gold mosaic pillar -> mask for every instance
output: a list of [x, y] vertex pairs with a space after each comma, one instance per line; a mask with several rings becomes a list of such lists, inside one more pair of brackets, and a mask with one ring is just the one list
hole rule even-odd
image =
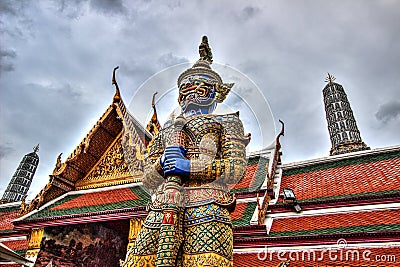
[[[34, 228], [33, 230], [32, 228], [29, 238], [28, 245], [28, 249], [25, 256], [28, 260], [30, 260], [34, 263], [36, 260], [40, 250], [40, 247], [44, 231], [44, 228]], [[33, 263], [32, 266], [34, 265]]]
[[143, 224], [144, 220], [143, 218], [135, 218], [130, 220], [130, 226], [129, 237], [129, 241], [128, 245], [127, 250], [128, 251], [133, 247], [137, 237]]
[[129, 240], [129, 242], [127, 248], [127, 252], [125, 260], [126, 261], [120, 260], [120, 265], [124, 267], [128, 267], [132, 266], [132, 262], [129, 258], [130, 252], [131, 254], [131, 249], [133, 249], [136, 239], [139, 233], [141, 228], [144, 221], [144, 218], [134, 218], [130, 220]]

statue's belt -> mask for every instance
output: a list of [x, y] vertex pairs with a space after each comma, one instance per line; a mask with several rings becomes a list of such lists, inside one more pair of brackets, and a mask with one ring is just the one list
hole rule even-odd
[[[219, 206], [225, 207], [229, 209], [234, 209], [236, 203], [236, 199], [234, 194], [220, 189], [195, 187], [197, 188], [182, 188], [182, 190], [184, 197], [183, 207], [196, 207], [213, 203]], [[162, 209], [163, 203], [159, 203], [156, 201], [148, 204], [148, 210], [161, 211]]]

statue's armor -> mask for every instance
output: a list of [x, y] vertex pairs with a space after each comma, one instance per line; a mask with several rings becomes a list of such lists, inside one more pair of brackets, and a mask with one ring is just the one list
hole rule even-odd
[[153, 195], [153, 200], [149, 206], [149, 214], [144, 223], [129, 257], [131, 266], [155, 266], [155, 258], [160, 244], [160, 228], [163, 222], [162, 208], [165, 201], [165, 181], [160, 161], [166, 147], [172, 145], [179, 145], [187, 149], [186, 158], [190, 160], [190, 175], [182, 180], [182, 188], [183, 204], [181, 217], [174, 220], [182, 220], [182, 235], [177, 239], [183, 239], [179, 250], [176, 266], [233, 266], [232, 260], [233, 238], [230, 214], [235, 205], [235, 198], [229, 191], [229, 184], [235, 184], [243, 177], [246, 165], [245, 148], [249, 140], [244, 134], [243, 126], [237, 114], [230, 114], [226, 115], [195, 115], [186, 119], [186, 123], [178, 136], [172, 124], [161, 130], [149, 146], [148, 162], [143, 182]]

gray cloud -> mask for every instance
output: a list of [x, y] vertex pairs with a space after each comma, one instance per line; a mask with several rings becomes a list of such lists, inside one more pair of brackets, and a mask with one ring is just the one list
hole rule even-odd
[[22, 6], [22, 2], [23, 1], [2, 0], [4, 1], [0, 1], [0, 9], [2, 13], [3, 14], [16, 15], [18, 11], [18, 6], [19, 8], [21, 4]]
[[[399, 144], [399, 123], [391, 123], [399, 118], [396, 107], [389, 99], [398, 99], [398, 67], [400, 63], [400, 51], [396, 48], [400, 42], [400, 28], [397, 22], [400, 15], [400, 1], [373, 1], [367, 5], [361, 0], [335, 2], [323, 1], [266, 1], [248, 3], [237, 1], [102, 1], [80, 0], [4, 1], [0, 3], [1, 14], [0, 37], [2, 48], [8, 48], [2, 54], [0, 82], [0, 130], [1, 144], [11, 144], [14, 153], [2, 153], [0, 173], [1, 184], [7, 184], [22, 156], [30, 152], [32, 147], [41, 142], [40, 163], [30, 194], [36, 194], [48, 180], [58, 154], [62, 152], [67, 156], [83, 138], [111, 102], [114, 91], [111, 81], [112, 68], [121, 66], [117, 74], [122, 96], [127, 105], [139, 86], [152, 75], [176, 63], [197, 60], [199, 43], [202, 35], [208, 35], [215, 63], [228, 64], [245, 74], [256, 83], [267, 100], [276, 119], [284, 119], [287, 131], [282, 139], [283, 163], [328, 155], [330, 146], [322, 98], [322, 91], [326, 72], [330, 71], [345, 88], [364, 141], [373, 148]], [[222, 77], [225, 82], [236, 82], [238, 94], [255, 102], [251, 107], [258, 112], [268, 111], [268, 104], [258, 100], [247, 88], [227, 75]], [[140, 100], [143, 104], [143, 110], [151, 109], [151, 94], [158, 89], [158, 85], [148, 89]], [[166, 105], [157, 106], [160, 117], [170, 112], [168, 103], [176, 100], [176, 96], [170, 96]], [[234, 108], [243, 108], [239, 99], [227, 97]], [[245, 129], [254, 129], [254, 121], [246, 118]], [[178, 74], [174, 74], [170, 84], [175, 85]]]
[[4, 63], [5, 62], [0, 62], [0, 71], [7, 72], [14, 71], [15, 69], [14, 65], [13, 64], [8, 62]]
[[17, 57], [17, 53], [13, 50], [4, 50], [0, 49], [0, 71], [8, 72], [9, 71], [14, 71], [15, 68], [13, 63], [11, 61]]
[[59, 5], [59, 12], [65, 15], [69, 18], [72, 19], [76, 19], [84, 15], [86, 10], [84, 5], [89, 1], [87, 0], [62, 0], [60, 1], [56, 0], [54, 4]]
[[90, 7], [99, 12], [104, 13], [102, 14], [113, 15], [124, 14], [128, 11], [124, 5], [122, 0], [91, 0], [90, 3]]
[[3, 58], [16, 58], [17, 55], [15, 51], [13, 50], [0, 50], [0, 57]]
[[0, 18], [0, 23], [2, 27], [0, 29], [0, 33], [4, 36], [2, 41], [4, 42], [7, 37], [11, 37], [15, 41], [19, 39], [24, 39], [25, 42], [31, 33], [31, 28], [33, 19], [28, 16], [29, 10], [32, 6], [32, 2], [27, 0], [15, 1], [3, 0], [5, 1], [0, 1], [0, 11], [1, 9]]
[[157, 61], [158, 61], [159, 65], [163, 68], [169, 67], [174, 65], [182, 63], [189, 62], [189, 60], [188, 59], [184, 57], [179, 57], [172, 54], [174, 53], [170, 52], [165, 54], [164, 54], [160, 57], [159, 57]]
[[258, 8], [256, 7], [248, 6], [244, 8], [243, 8], [240, 14], [240, 18], [245, 21], [246, 21], [253, 18], [255, 16], [261, 12], [262, 11]]
[[8, 144], [0, 144], [0, 159], [1, 159], [10, 154], [16, 151], [15, 150], [15, 149]]
[[375, 114], [375, 116], [378, 120], [384, 122], [382, 123], [386, 123], [392, 120], [399, 119], [400, 117], [400, 101], [394, 100], [381, 104], [378, 110]]

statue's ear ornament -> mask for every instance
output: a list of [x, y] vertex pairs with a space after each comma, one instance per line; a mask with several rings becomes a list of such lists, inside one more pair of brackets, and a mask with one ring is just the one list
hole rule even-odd
[[234, 85], [234, 83], [215, 83], [215, 91], [216, 89], [215, 99], [217, 103], [222, 103], [226, 98], [231, 89]]

